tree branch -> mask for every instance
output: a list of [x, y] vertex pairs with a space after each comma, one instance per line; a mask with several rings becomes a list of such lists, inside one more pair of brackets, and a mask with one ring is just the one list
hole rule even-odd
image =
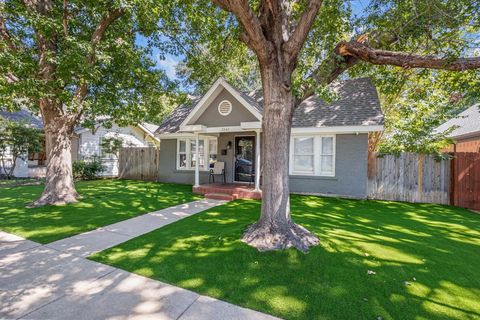
[[[90, 41], [91, 45], [90, 51], [86, 58], [86, 62], [88, 65], [92, 65], [95, 63], [96, 49], [97, 46], [104, 36], [109, 26], [119, 18], [125, 13], [125, 9], [121, 8], [117, 8], [109, 11], [104, 15], [95, 29], [93, 33]], [[82, 103], [86, 96], [88, 91], [88, 86], [85, 80], [81, 79], [78, 87], [75, 93], [74, 97], [74, 101], [79, 105]]]
[[63, 0], [63, 24], [64, 34], [67, 38], [68, 34], [68, 15], [67, 0]]
[[420, 68], [437, 69], [453, 71], [462, 71], [480, 68], [480, 57], [457, 58], [453, 59], [449, 58], [440, 58], [433, 56], [420, 55], [386, 50], [376, 49], [357, 41], [351, 41], [347, 42], [341, 42], [337, 47], [337, 53], [343, 57], [353, 57], [375, 65], [391, 65], [406, 68]]
[[289, 57], [290, 63], [294, 63], [296, 61], [300, 51], [304, 44], [321, 6], [322, 6], [323, 0], [310, 0], [305, 10], [293, 32], [289, 39], [285, 44], [285, 50], [289, 53]]
[[252, 10], [247, 1], [227, 0], [213, 0], [214, 4], [215, 4], [227, 12], [231, 12], [235, 15], [245, 31], [245, 32], [248, 37], [242, 36], [241, 40], [245, 42], [248, 39], [246, 43], [257, 55], [260, 60], [267, 60], [269, 55], [269, 42], [264, 36], [261, 24], [258, 18]]

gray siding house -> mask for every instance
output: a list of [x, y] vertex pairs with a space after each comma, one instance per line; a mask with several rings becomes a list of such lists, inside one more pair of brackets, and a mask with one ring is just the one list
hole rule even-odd
[[[238, 90], [220, 77], [201, 98], [176, 108], [172, 113], [159, 127], [156, 134], [160, 141], [160, 169], [159, 178], [161, 182], [191, 183], [195, 187], [209, 183], [209, 170], [216, 161], [225, 162], [225, 177], [227, 183], [248, 184], [261, 191], [262, 117], [262, 98], [260, 92], [245, 93]], [[336, 83], [332, 88], [336, 92], [337, 98], [333, 103], [327, 104], [315, 96], [309, 98], [296, 108], [293, 120], [290, 148], [290, 188], [293, 193], [324, 194], [363, 198], [367, 195], [368, 132], [383, 131], [383, 117], [376, 89], [368, 78], [360, 78]]]

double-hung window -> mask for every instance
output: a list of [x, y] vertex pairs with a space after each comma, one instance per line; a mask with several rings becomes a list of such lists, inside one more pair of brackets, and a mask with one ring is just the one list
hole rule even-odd
[[217, 155], [217, 140], [212, 138], [204, 139], [199, 139], [198, 154], [198, 160], [197, 157], [197, 153], [196, 138], [187, 138], [183, 139], [177, 139], [177, 169], [182, 170], [194, 170], [196, 165], [197, 159], [199, 166], [200, 170], [208, 170], [209, 164], [216, 161]]
[[293, 157], [293, 164], [294, 172], [299, 173], [314, 174], [314, 137], [295, 137], [293, 141], [294, 148]]
[[335, 137], [332, 135], [315, 135], [313, 136], [293, 136], [291, 139], [291, 147], [290, 152], [291, 156], [290, 163], [290, 173], [294, 175], [330, 176], [335, 176]]

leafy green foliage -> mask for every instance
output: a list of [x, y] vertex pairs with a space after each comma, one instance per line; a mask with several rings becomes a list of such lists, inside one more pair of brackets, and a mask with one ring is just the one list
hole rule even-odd
[[123, 139], [117, 136], [112, 136], [110, 137], [103, 137], [101, 141], [100, 146], [101, 149], [103, 154], [109, 154], [113, 155], [118, 159], [119, 152], [123, 144]]
[[88, 161], [84, 160], [80, 160], [74, 161], [72, 165], [73, 175], [74, 179], [88, 180], [92, 180], [97, 179], [100, 175], [105, 169], [100, 159], [96, 158]]
[[[480, 44], [480, 6], [476, 0], [438, 0], [418, 1], [374, 0], [361, 2], [334, 0], [325, 0], [300, 55], [293, 78], [293, 89], [296, 97], [302, 97], [305, 89], [319, 82], [314, 92], [328, 101], [335, 98], [324, 84], [336, 63], [346, 67], [344, 59], [334, 54], [334, 49], [340, 41], [355, 39], [361, 35], [375, 42], [375, 46], [382, 49], [443, 57], [478, 56]], [[396, 149], [426, 152], [437, 152], [447, 141], [432, 131], [436, 125], [452, 116], [474, 100], [480, 98], [480, 75], [479, 71], [453, 72], [422, 70], [412, 70], [387, 66], [375, 66], [361, 62], [340, 74], [340, 79], [368, 76], [374, 79], [379, 91], [386, 120], [386, 133], [382, 139], [382, 146], [392, 152], [399, 141], [401, 146]], [[218, 76], [224, 76], [233, 84], [245, 90], [260, 88], [258, 68], [254, 55], [237, 39], [242, 30], [232, 15], [226, 13], [207, 0], [176, 3], [172, 20], [164, 21], [165, 28], [174, 26], [174, 40], [168, 42], [172, 52], [183, 54], [185, 58], [179, 74], [183, 82], [196, 88], [195, 93], [204, 92]], [[306, 1], [298, 1], [293, 4], [293, 17], [297, 20], [305, 8]], [[249, 1], [257, 14], [259, 1]], [[450, 102], [453, 96], [459, 97], [461, 101]], [[416, 140], [415, 146], [407, 146], [408, 142]], [[410, 114], [418, 111], [418, 118]], [[434, 98], [429, 100], [433, 88]], [[412, 95], [411, 87], [418, 92]]]
[[17, 122], [4, 120], [0, 120], [0, 175], [5, 175], [8, 179], [12, 178], [16, 165], [16, 161], [21, 158], [26, 159], [28, 154], [42, 151], [43, 145], [43, 136], [40, 130], [32, 128], [25, 124]]
[[[132, 124], [162, 113], [164, 108], [168, 108], [177, 96], [176, 83], [169, 80], [162, 69], [157, 66], [156, 57], [152, 56], [153, 49], [160, 40], [152, 40], [139, 44], [140, 35], [152, 38], [153, 33], [160, 33], [157, 23], [163, 10], [164, 3], [138, 0], [134, 1], [86, 1], [70, 0], [65, 2], [66, 8], [62, 1], [52, 1], [52, 12], [47, 16], [36, 13], [24, 1], [8, 0], [0, 4], [1, 17], [5, 24], [11, 41], [0, 41], [0, 105], [12, 111], [23, 105], [34, 110], [38, 109], [38, 99], [49, 96], [68, 114], [81, 113], [84, 125], [91, 126], [99, 116], [109, 115], [108, 121], [123, 124]], [[55, 50], [47, 53], [43, 56], [54, 66], [55, 70], [51, 79], [43, 80], [39, 62], [41, 58], [38, 53], [40, 34], [54, 43]], [[93, 42], [93, 34], [104, 17], [113, 10], [123, 10], [123, 14], [109, 25], [105, 33], [98, 43]], [[79, 102], [76, 95], [83, 84], [87, 85], [87, 95]]]

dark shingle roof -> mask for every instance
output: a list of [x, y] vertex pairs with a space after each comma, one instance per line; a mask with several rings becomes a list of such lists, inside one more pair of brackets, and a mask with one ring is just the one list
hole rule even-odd
[[339, 126], [378, 125], [383, 125], [383, 117], [376, 89], [370, 79], [366, 78], [359, 78], [357, 79], [345, 80], [332, 85], [332, 88], [335, 92], [338, 98], [330, 104], [327, 104], [316, 96], [312, 96], [301, 103], [294, 112], [292, 127], [316, 127]]
[[446, 122], [440, 126], [434, 131], [438, 132], [442, 132], [446, 131], [452, 127], [455, 127], [455, 129], [447, 135], [452, 138], [471, 135], [476, 133], [480, 133], [480, 104], [476, 104], [461, 113], [456, 117]]
[[175, 108], [169, 116], [164, 120], [155, 133], [157, 134], [170, 133], [174, 133], [179, 131], [181, 123], [185, 120], [193, 108], [199, 100], [198, 98], [191, 100], [191, 102], [182, 104]]
[[33, 114], [29, 111], [25, 109], [21, 109], [21, 110], [13, 112], [4, 111], [0, 110], [0, 117], [11, 121], [22, 123], [34, 128], [41, 129], [43, 128], [43, 124], [41, 119], [42, 118]]
[[[327, 104], [316, 96], [312, 96], [301, 103], [294, 112], [292, 127], [317, 127], [340, 126], [375, 125], [383, 125], [383, 117], [376, 89], [370, 79], [366, 78], [361, 78], [337, 82], [331, 87], [336, 93], [338, 99], [330, 104]], [[174, 133], [178, 131], [181, 124], [200, 99], [195, 99], [191, 104], [178, 106], [172, 113], [160, 126], [156, 133]], [[250, 104], [261, 113], [263, 113], [263, 98], [261, 90], [254, 91], [248, 94], [237, 90], [238, 93]]]

